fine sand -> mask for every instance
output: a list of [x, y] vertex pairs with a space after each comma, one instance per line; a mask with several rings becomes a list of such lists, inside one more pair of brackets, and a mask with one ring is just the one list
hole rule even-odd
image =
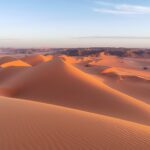
[[84, 150], [109, 150], [113, 149], [118, 150], [149, 150], [150, 144], [150, 127], [109, 117], [85, 112], [52, 105], [45, 104], [33, 102], [25, 100], [17, 99], [10, 99], [2, 97], [0, 99], [0, 146], [2, 150], [66, 150], [75, 150], [79, 149]]

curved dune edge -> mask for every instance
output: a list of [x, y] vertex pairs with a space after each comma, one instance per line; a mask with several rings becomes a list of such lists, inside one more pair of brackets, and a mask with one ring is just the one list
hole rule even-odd
[[110, 149], [121, 150], [132, 150], [134, 149], [139, 150], [143, 149], [145, 150], [149, 150], [150, 144], [150, 127], [137, 124], [101, 115], [94, 114], [67, 108], [48, 104], [45, 104], [18, 99], [15, 99], [0, 97], [0, 141], [1, 149], [6, 150], [10, 149], [13, 150], [33, 150], [37, 149], [47, 150], [51, 149], [56, 150], [71, 150], [69, 149], [75, 150], [79, 149], [86, 150], [99, 150], [101, 149], [106, 150]]
[[41, 65], [31, 68], [24, 72], [20, 74], [12, 80], [1, 85], [4, 89], [8, 88], [8, 94], [6, 90], [6, 96], [22, 98], [27, 99], [32, 99], [36, 101], [46, 102], [49, 103], [78, 109], [96, 113], [101, 114], [105, 114], [111, 116], [144, 124], [150, 125], [150, 106], [138, 100], [110, 88], [98, 80], [76, 68], [67, 62], [63, 62], [60, 58], [54, 58], [53, 61], [41, 64]]

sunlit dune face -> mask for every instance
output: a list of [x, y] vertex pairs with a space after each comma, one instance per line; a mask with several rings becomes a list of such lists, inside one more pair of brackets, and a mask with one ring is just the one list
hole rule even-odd
[[32, 66], [20, 60], [15, 60], [17, 61], [13, 61], [6, 63], [2, 64], [1, 66], [2, 68], [13, 67], [28, 67]]

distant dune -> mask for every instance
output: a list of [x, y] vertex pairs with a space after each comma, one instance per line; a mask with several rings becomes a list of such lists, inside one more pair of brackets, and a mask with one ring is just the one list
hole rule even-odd
[[52, 56], [51, 55], [47, 56], [41, 55], [35, 55], [31, 56], [27, 56], [21, 59], [23, 60], [23, 61], [33, 66], [35, 66], [43, 62], [46, 62], [52, 59]]

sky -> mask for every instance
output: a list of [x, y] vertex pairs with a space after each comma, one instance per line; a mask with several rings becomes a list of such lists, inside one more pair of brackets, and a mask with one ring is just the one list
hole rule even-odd
[[32, 47], [30, 48], [37, 47], [86, 47], [111, 46], [118, 47], [135, 47], [150, 48], [150, 0], [0, 0], [0, 47]]

